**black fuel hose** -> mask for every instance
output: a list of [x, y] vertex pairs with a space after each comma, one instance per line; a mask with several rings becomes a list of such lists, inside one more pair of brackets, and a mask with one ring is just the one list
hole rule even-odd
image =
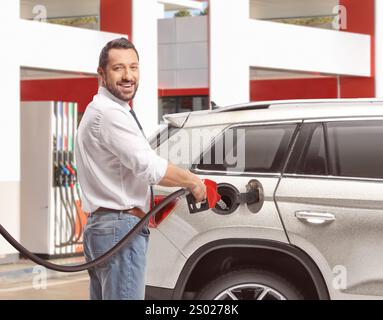
[[130, 242], [137, 233], [139, 233], [144, 224], [149, 220], [151, 216], [157, 213], [177, 198], [187, 194], [188, 190], [184, 189], [180, 189], [165, 197], [160, 203], [155, 206], [135, 225], [133, 229], [129, 232], [113, 247], [102, 255], [95, 259], [86, 263], [78, 265], [70, 265], [64, 266], [51, 263], [39, 257], [28, 250], [13, 238], [4, 227], [0, 223], [0, 234], [19, 252], [29, 259], [38, 264], [50, 269], [62, 272], [77, 272], [92, 268], [104, 262], [117, 252], [125, 245]]

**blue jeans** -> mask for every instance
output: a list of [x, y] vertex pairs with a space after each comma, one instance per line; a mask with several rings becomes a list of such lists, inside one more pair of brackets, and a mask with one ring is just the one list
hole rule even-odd
[[[90, 299], [95, 300], [119, 300], [123, 299], [136, 300], [144, 299], [145, 291], [145, 279], [146, 257], [147, 247], [150, 233], [146, 224], [141, 231], [133, 238], [132, 242], [128, 243], [109, 259], [104, 263], [87, 271], [90, 277]], [[107, 251], [126, 235], [140, 220], [138, 217], [124, 213], [99, 212], [90, 216], [87, 221], [84, 231], [84, 253], [87, 261], [93, 260]]]

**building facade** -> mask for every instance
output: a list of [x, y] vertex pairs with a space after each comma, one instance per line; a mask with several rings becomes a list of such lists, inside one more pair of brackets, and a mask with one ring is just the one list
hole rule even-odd
[[[80, 116], [97, 90], [98, 82], [96, 73], [99, 52], [107, 41], [122, 36], [132, 39], [140, 53], [141, 77], [140, 88], [133, 105], [147, 133], [152, 133], [160, 122], [163, 114], [168, 113], [208, 109], [212, 100], [219, 106], [251, 101], [310, 98], [352, 98], [381, 97], [383, 92], [383, 0], [218, 0], [202, 1], [180, 0], [86, 0], [82, 1], [36, 0], [3, 0], [0, 4], [2, 48], [0, 52], [4, 74], [0, 79], [3, 103], [0, 108], [0, 144], [2, 151], [0, 171], [0, 223], [12, 233], [16, 239], [20, 239], [20, 159], [22, 152], [20, 145], [20, 101], [66, 101], [77, 102]], [[7, 262], [17, 252], [4, 241], [0, 241], [0, 257]], [[170, 18], [177, 10], [190, 10], [191, 16]]]

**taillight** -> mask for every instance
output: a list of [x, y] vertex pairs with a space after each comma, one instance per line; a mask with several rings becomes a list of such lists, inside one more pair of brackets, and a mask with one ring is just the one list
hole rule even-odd
[[[151, 228], [155, 228], [172, 212], [175, 207], [177, 203], [177, 200], [174, 200], [171, 202], [165, 207], [153, 216], [150, 217], [149, 223], [149, 227]], [[162, 195], [157, 195], [155, 196], [154, 197], [154, 204], [156, 205], [162, 201], [166, 196]]]

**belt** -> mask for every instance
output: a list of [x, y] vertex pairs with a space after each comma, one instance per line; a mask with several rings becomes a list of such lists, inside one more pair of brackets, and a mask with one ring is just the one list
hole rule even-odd
[[130, 214], [135, 216], [141, 219], [145, 216], [145, 212], [140, 209], [136, 207], [129, 209], [120, 210], [107, 208], [101, 207], [100, 207], [95, 211], [91, 213], [93, 214], [95, 213], [106, 212], [120, 213], [121, 212], [126, 214]]

